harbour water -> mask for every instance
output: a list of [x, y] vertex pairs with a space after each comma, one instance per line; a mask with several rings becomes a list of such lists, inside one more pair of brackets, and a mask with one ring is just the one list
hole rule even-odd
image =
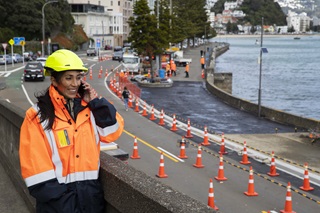
[[[267, 48], [268, 53], [262, 53], [261, 80], [261, 105], [300, 116], [313, 119], [320, 120], [320, 36], [314, 35], [304, 35], [295, 40], [293, 36], [264, 36], [262, 40], [263, 47]], [[260, 42], [260, 36], [252, 37], [222, 37], [213, 38], [212, 41], [222, 42], [226, 42], [230, 44], [230, 49], [216, 60], [216, 72], [229, 72], [233, 73], [233, 84], [232, 91], [233, 95], [258, 104], [258, 96], [260, 69], [259, 59], [260, 53], [260, 43], [256, 43], [256, 39]]]

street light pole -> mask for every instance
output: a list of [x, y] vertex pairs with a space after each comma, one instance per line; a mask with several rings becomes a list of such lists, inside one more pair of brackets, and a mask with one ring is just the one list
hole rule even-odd
[[258, 117], [262, 116], [261, 115], [261, 86], [262, 70], [262, 54], [263, 38], [263, 23], [264, 19], [262, 16], [261, 28], [261, 32], [260, 49], [260, 57], [259, 61], [260, 65], [259, 82], [258, 100]]
[[42, 7], [42, 57], [44, 57], [45, 53], [44, 55], [44, 51], [45, 35], [45, 18], [44, 9], [47, 4], [51, 3], [58, 2], [57, 0], [52, 0], [54, 1], [49, 1], [45, 3]]

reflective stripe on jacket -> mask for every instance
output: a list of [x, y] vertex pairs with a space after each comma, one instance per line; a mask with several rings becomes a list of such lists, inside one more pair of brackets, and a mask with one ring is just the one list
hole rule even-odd
[[52, 85], [49, 89], [50, 97], [55, 109], [55, 120], [51, 130], [44, 130], [45, 122], [41, 123], [37, 115], [38, 109], [36, 105], [27, 110], [25, 118], [20, 131], [20, 162], [22, 175], [28, 187], [54, 179], [57, 179], [59, 183], [71, 183], [76, 181], [89, 180], [94, 180], [98, 179], [100, 154], [100, 142], [113, 142], [119, 138], [123, 130], [124, 123], [121, 115], [117, 113], [114, 107], [104, 98], [99, 99], [97, 98], [87, 103], [81, 100], [82, 110], [78, 113], [74, 122], [65, 106], [65, 100]]

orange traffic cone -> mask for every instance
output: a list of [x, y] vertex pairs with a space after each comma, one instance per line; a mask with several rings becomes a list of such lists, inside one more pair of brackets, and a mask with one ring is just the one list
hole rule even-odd
[[147, 116], [148, 115], [147, 112], [146, 107], [146, 103], [144, 103], [143, 109], [142, 116]]
[[266, 173], [270, 176], [279, 176], [279, 173], [276, 172], [276, 169], [274, 155], [274, 151], [272, 151], [272, 155], [270, 168], [270, 172]]
[[191, 133], [190, 119], [188, 119], [187, 133], [186, 133], [185, 137], [188, 138], [192, 138], [193, 136]]
[[203, 68], [202, 71], [201, 76], [203, 80], [205, 77]]
[[219, 165], [218, 176], [214, 178], [217, 180], [222, 181], [227, 180], [227, 179], [224, 175], [224, 171], [223, 160], [223, 156], [224, 155], [220, 154], [220, 161]]
[[90, 78], [91, 81], [93, 79], [92, 68], [90, 68], [90, 74], [89, 72]]
[[106, 69], [105, 76], [106, 78], [108, 75], [108, 69]]
[[305, 191], [311, 191], [315, 189], [312, 187], [310, 187], [309, 177], [308, 172], [308, 165], [306, 162], [304, 166], [305, 168], [304, 175], [303, 186], [299, 187], [301, 189]]
[[138, 98], [136, 98], [135, 106], [135, 110], [133, 111], [138, 112], [140, 111], [139, 108], [139, 103]]
[[210, 144], [208, 140], [207, 126], [204, 126], [204, 141], [200, 144], [204, 146], [209, 146]]
[[122, 96], [122, 93], [120, 88], [119, 87], [117, 91], [117, 95], [121, 100]]
[[164, 113], [163, 108], [160, 113], [159, 122], [158, 124], [162, 126], [165, 125], [164, 118]]
[[199, 168], [203, 168], [204, 166], [202, 163], [202, 154], [201, 145], [199, 145], [198, 148], [198, 150], [196, 162], [197, 163], [193, 164], [194, 167]]
[[132, 100], [132, 96], [130, 95], [129, 94], [128, 107], [131, 108], [133, 107]]
[[254, 191], [254, 182], [253, 173], [252, 166], [250, 166], [249, 175], [248, 190], [249, 191], [244, 192], [245, 195], [250, 196], [258, 196], [258, 193]]
[[138, 153], [138, 146], [136, 137], [135, 135], [134, 142], [133, 152], [132, 156], [129, 157], [132, 159], [140, 159], [140, 157]]
[[86, 81], [86, 75], [84, 75], [83, 78], [84, 81]]
[[286, 200], [284, 210], [280, 210], [281, 213], [297, 213], [293, 211], [292, 210], [292, 204], [291, 189], [291, 185], [289, 181], [287, 187]]
[[176, 118], [174, 113], [173, 115], [173, 119], [172, 126], [170, 130], [173, 131], [177, 131], [178, 130], [176, 126]]
[[214, 196], [214, 191], [212, 179], [210, 179], [209, 189], [208, 200], [208, 206], [209, 206], [215, 210], [219, 210], [219, 209], [216, 205], [215, 207]]
[[102, 76], [102, 65], [101, 67], [98, 74], [98, 78], [101, 78]]
[[151, 115], [149, 119], [152, 120], [156, 120], [155, 116], [154, 115], [154, 105], [152, 105], [151, 111]]
[[242, 164], [249, 164], [252, 162], [248, 161], [248, 158], [246, 146], [246, 141], [244, 141], [244, 142], [243, 146], [244, 144], [242, 159], [240, 162]]
[[160, 162], [159, 171], [157, 175], [156, 176], [160, 178], [167, 178], [168, 176], [169, 175], [165, 174], [164, 165], [164, 161], [163, 152], [161, 152], [160, 158]]
[[188, 157], [187, 155], [186, 157], [185, 148], [185, 140], [183, 136], [182, 135], [182, 139], [180, 147], [180, 155], [178, 157], [182, 159], [187, 159]]
[[219, 153], [223, 154], [227, 154], [228, 152], [225, 151], [224, 135], [224, 134], [222, 131], [221, 140], [220, 149]]

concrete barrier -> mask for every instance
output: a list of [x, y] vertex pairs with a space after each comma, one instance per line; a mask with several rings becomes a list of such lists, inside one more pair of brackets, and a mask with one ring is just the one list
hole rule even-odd
[[[205, 72], [206, 74], [206, 88], [214, 95], [222, 100], [226, 103], [234, 107], [252, 114], [258, 116], [259, 108], [258, 104], [253, 103], [247, 100], [236, 97], [231, 95], [230, 89], [232, 85], [226, 86], [227, 84], [232, 83], [232, 78], [230, 81], [230, 75], [218, 73], [215, 73], [215, 64], [214, 60], [228, 50], [229, 46], [224, 43], [219, 44], [215, 43], [215, 51], [213, 51], [210, 63], [210, 67], [207, 68]], [[284, 124], [299, 128], [306, 130], [313, 129], [320, 129], [320, 121], [318, 120], [306, 118], [292, 114], [279, 110], [261, 106], [260, 116], [273, 121]]]
[[[104, 189], [106, 204], [106, 209], [108, 213], [128, 212], [132, 213], [151, 212], [173, 212], [177, 213], [192, 212], [215, 212], [213, 209], [202, 203], [163, 184], [154, 178], [150, 177], [119, 160], [101, 151], [101, 160], [100, 179]], [[19, 153], [19, 147], [20, 127], [24, 118], [25, 112], [19, 108], [5, 101], [0, 100], [0, 159], [2, 164], [19, 193], [26, 203], [30, 212], [35, 212], [35, 200], [30, 195], [20, 174]]]

